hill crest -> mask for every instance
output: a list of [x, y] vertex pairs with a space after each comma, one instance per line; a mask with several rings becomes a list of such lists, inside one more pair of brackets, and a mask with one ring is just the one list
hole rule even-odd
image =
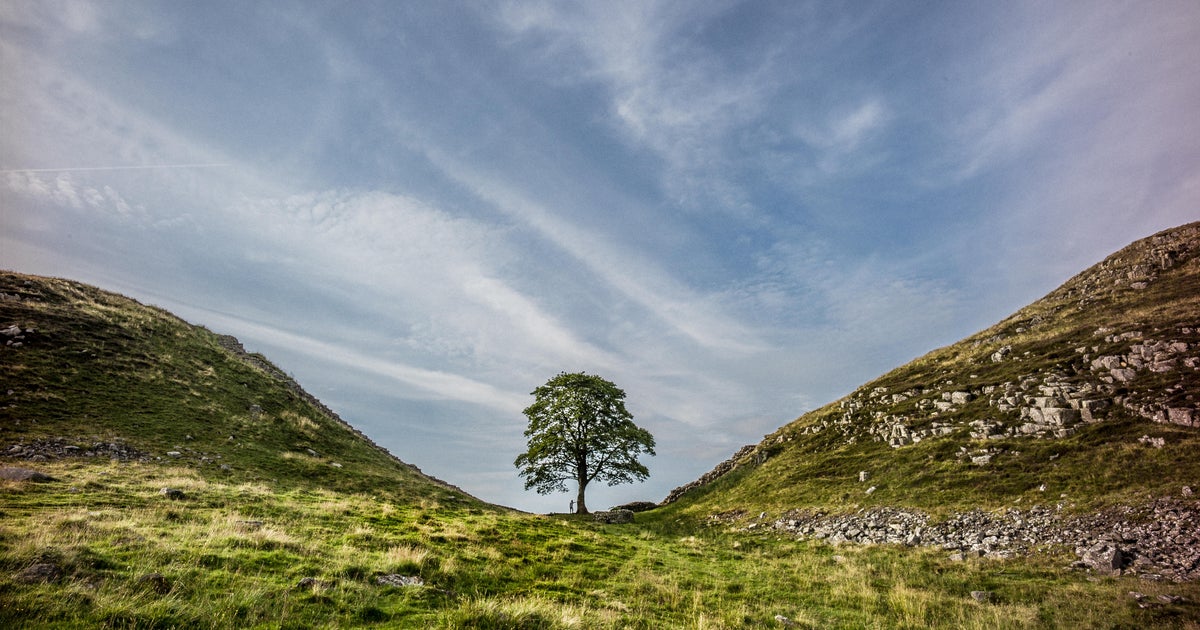
[[238, 340], [189, 323], [164, 310], [78, 282], [0, 271], [0, 364], [6, 377], [0, 416], [0, 455], [15, 459], [46, 459], [107, 457], [123, 461], [163, 461], [195, 467], [206, 474], [268, 479], [285, 484], [319, 484], [351, 491], [394, 492], [412, 499], [437, 497], [478, 502], [457, 487], [427, 475], [369, 439], [261, 354], [247, 352]]
[[[673, 491], [663, 503], [674, 502], [736, 470], [756, 467], [787, 450], [828, 452], [867, 443], [885, 444], [893, 451], [945, 438], [959, 446], [951, 455], [959, 462], [982, 468], [1023, 444], [1051, 444], [1112, 420], [1146, 420], [1161, 426], [1200, 428], [1200, 315], [1200, 223], [1192, 223], [1136, 241], [1067, 281], [1051, 293], [992, 326], [957, 343], [933, 351], [866, 384], [844, 398], [806, 414], [765, 437], [759, 444], [746, 446], [702, 478]], [[1148, 435], [1142, 444], [1161, 445], [1167, 438]]]

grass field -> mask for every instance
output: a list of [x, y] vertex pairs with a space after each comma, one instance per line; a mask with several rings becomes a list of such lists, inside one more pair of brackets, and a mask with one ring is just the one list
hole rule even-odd
[[[1071, 557], [1053, 552], [1029, 559], [953, 561], [941, 550], [884, 546], [835, 546], [705, 527], [668, 509], [642, 513], [632, 525], [599, 525], [575, 516], [537, 516], [484, 507], [423, 502], [399, 503], [368, 494], [276, 487], [268, 483], [218, 483], [188, 468], [157, 464], [74, 462], [39, 466], [59, 480], [51, 483], [5, 482], [0, 488], [0, 626], [145, 628], [310, 627], [656, 628], [871, 628], [1200, 627], [1200, 586], [1095, 576], [1065, 568]], [[399, 587], [378, 584], [382, 575], [419, 577], [424, 585]], [[30, 578], [23, 572], [36, 563], [58, 567], [48, 581]], [[158, 492], [164, 486], [184, 491], [183, 499], [169, 499]], [[972, 591], [988, 591], [988, 601], [976, 601]], [[1160, 597], [1183, 596], [1184, 601], [1161, 602]], [[1130, 591], [1145, 594], [1141, 607]]]

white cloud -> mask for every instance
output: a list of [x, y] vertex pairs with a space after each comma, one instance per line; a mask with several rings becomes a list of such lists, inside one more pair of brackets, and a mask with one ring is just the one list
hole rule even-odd
[[[4, 173], [4, 182], [9, 191], [40, 203], [50, 203], [68, 207], [78, 210], [92, 210], [111, 214], [121, 218], [129, 218], [135, 214], [135, 210], [118, 192], [108, 185], [95, 186], [77, 182], [70, 172], [60, 172], [52, 178], [39, 173], [22, 171], [12, 171]], [[140, 214], [143, 209], [139, 207], [136, 212]]]
[[645, 308], [674, 331], [705, 347], [734, 352], [751, 352], [761, 347], [753, 332], [722, 313], [718, 304], [678, 283], [667, 273], [640, 253], [626, 250], [599, 234], [584, 231], [507, 185], [452, 159], [430, 146], [426, 151], [446, 174], [467, 186], [475, 195], [534, 229], [548, 241], [585, 264], [590, 271], [629, 299]]
[[456, 374], [409, 365], [393, 360], [385, 360], [372, 353], [363, 352], [313, 336], [294, 333], [269, 325], [253, 322], [243, 318], [196, 307], [192, 307], [208, 325], [250, 336], [261, 342], [288, 348], [319, 363], [332, 363], [349, 369], [378, 375], [407, 386], [406, 396], [417, 399], [459, 401], [481, 406], [508, 415], [520, 414], [527, 402], [524, 398], [499, 389], [489, 384]]
[[724, 212], [741, 215], [747, 207], [741, 190], [720, 174], [730, 167], [723, 152], [728, 133], [751, 120], [762, 111], [766, 97], [777, 87], [769, 72], [775, 59], [767, 54], [754, 69], [731, 72], [722, 67], [721, 59], [702, 46], [689, 40], [688, 29], [697, 29], [725, 8], [723, 3], [694, 3], [684, 6], [661, 2], [628, 2], [595, 4], [519, 3], [507, 5], [502, 22], [515, 35], [536, 39], [549, 37], [548, 51], [560, 80], [581, 78], [603, 84], [609, 92], [609, 110], [620, 131], [628, 139], [661, 155], [666, 161], [663, 184], [670, 195], [688, 207], [700, 202], [711, 207], [714, 199]]

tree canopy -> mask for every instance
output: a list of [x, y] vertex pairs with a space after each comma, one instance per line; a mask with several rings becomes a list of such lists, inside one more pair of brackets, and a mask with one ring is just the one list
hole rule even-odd
[[566, 481], [575, 480], [577, 485], [576, 513], [586, 514], [585, 489], [592, 481], [601, 481], [611, 486], [646, 479], [650, 471], [636, 458], [641, 452], [654, 456], [654, 438], [649, 432], [635, 425], [624, 404], [625, 392], [606, 379], [580, 372], [559, 374], [532, 392], [535, 402], [523, 411], [530, 422], [524, 434], [528, 441], [528, 450], [517, 457], [514, 464], [525, 481], [525, 487], [543, 494], [568, 491]]

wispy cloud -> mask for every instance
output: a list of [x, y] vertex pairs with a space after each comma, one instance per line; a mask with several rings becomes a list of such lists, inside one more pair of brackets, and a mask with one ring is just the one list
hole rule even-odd
[[684, 6], [661, 2], [623, 2], [598, 4], [520, 3], [507, 5], [502, 22], [513, 33], [536, 42], [549, 41], [545, 52], [554, 59], [553, 68], [562, 73], [558, 80], [586, 80], [600, 83], [607, 89], [611, 119], [630, 142], [646, 147], [664, 157], [667, 167], [663, 184], [670, 195], [690, 206], [701, 204], [711, 207], [714, 199], [728, 212], [741, 213], [745, 208], [744, 194], [719, 174], [729, 166], [722, 151], [727, 134], [762, 112], [766, 98], [778, 85], [770, 73], [774, 60], [769, 50], [759, 62], [730, 70], [712, 50], [689, 40], [689, 34], [702, 28], [728, 7], [722, 3], [695, 3]]
[[905, 360], [1001, 317], [1132, 238], [1194, 218], [1200, 179], [1195, 59], [1200, 57], [1200, 7], [1188, 0], [1139, 5], [1018, 4], [995, 8], [888, 3], [629, 2], [381, 5], [343, 12], [321, 6], [144, 4], [14, 0], [0, 3], [0, 66], [7, 89], [0, 91], [0, 263], [77, 277], [186, 306], [201, 323], [247, 336], [280, 351], [313, 390], [332, 389], [379, 442], [456, 464], [463, 477], [497, 488], [499, 501], [530, 505], [510, 467], [527, 391], [560, 370], [599, 371], [625, 388], [638, 418], [662, 433], [662, 490], [706, 471], [719, 456]]
[[752, 332], [720, 312], [719, 306], [676, 282], [656, 264], [637, 252], [624, 250], [601, 235], [585, 232], [516, 190], [499, 181], [428, 147], [429, 156], [451, 177], [469, 187], [477, 196], [534, 229], [558, 248], [583, 262], [593, 274], [634, 302], [644, 307], [673, 330], [703, 346], [738, 352], [749, 352], [761, 346]]
[[[37, 171], [27, 170], [4, 171], [4, 182], [8, 190], [39, 202], [57, 204], [77, 209], [89, 209], [110, 212], [123, 217], [130, 217], [136, 209], [109, 185], [94, 186], [76, 183], [68, 171], [55, 169]], [[41, 178], [38, 173], [60, 172], [52, 181]], [[145, 209], [138, 207], [136, 211], [140, 213]]]
[[421, 399], [459, 401], [481, 406], [514, 417], [528, 404], [524, 397], [497, 388], [489, 384], [452, 373], [409, 365], [393, 360], [385, 360], [371, 353], [358, 351], [341, 344], [333, 343], [316, 336], [300, 334], [228, 314], [195, 307], [191, 307], [218, 330], [236, 330], [253, 337], [260, 342], [289, 348], [322, 364], [331, 364], [389, 379], [405, 386], [405, 396]]
[[112, 171], [163, 170], [205, 168], [220, 168], [229, 167], [229, 164], [212, 163], [208, 164], [173, 164], [139, 165], [88, 166], [63, 167], [51, 168], [22, 168], [0, 169], [0, 174], [9, 173], [54, 173], [77, 172]]

